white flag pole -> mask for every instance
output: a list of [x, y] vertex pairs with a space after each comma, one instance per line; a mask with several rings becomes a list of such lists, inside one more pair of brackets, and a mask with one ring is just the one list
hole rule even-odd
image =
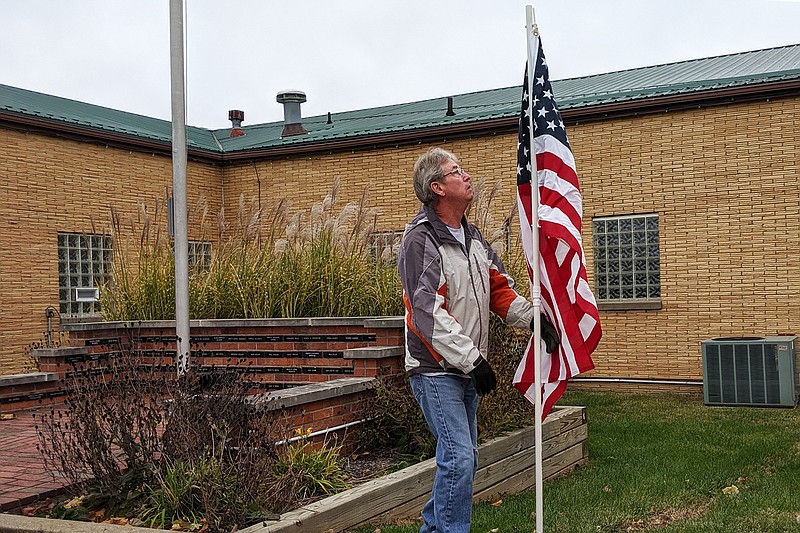
[[531, 227], [533, 259], [531, 289], [531, 297], [534, 308], [534, 321], [533, 342], [535, 365], [534, 377], [535, 397], [535, 475], [536, 497], [536, 533], [543, 533], [543, 493], [542, 454], [542, 399], [541, 352], [541, 327], [540, 318], [541, 297], [538, 220], [539, 191], [534, 136], [534, 106], [533, 99], [534, 75], [538, 52], [538, 31], [532, 6], [526, 5], [526, 39], [527, 45], [529, 117], [530, 144], [529, 149], [531, 164]]
[[170, 24], [170, 57], [172, 128], [173, 202], [175, 277], [175, 296], [177, 349], [176, 356], [177, 373], [180, 377], [187, 371], [189, 362], [190, 342], [188, 272], [187, 190], [186, 185], [187, 161], [187, 148], [185, 98], [184, 31], [184, 0], [169, 0]]

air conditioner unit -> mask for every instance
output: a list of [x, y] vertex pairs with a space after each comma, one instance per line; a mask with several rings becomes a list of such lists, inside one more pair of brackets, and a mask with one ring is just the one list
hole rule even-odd
[[704, 385], [704, 400], [707, 405], [773, 406], [794, 407], [797, 402], [798, 381], [795, 358], [795, 348], [796, 336], [776, 336], [774, 337], [738, 337], [709, 339], [701, 342]]

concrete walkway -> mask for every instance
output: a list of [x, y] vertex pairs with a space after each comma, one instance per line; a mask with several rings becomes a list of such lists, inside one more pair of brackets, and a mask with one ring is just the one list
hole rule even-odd
[[49, 469], [45, 468], [42, 458], [37, 449], [38, 440], [35, 428], [34, 412], [46, 413], [50, 408], [49, 406], [38, 411], [34, 409], [14, 412], [15, 418], [10, 420], [0, 420], [0, 512], [15, 510], [55, 495], [63, 489], [64, 483], [55, 480], [61, 477], [54, 478]]

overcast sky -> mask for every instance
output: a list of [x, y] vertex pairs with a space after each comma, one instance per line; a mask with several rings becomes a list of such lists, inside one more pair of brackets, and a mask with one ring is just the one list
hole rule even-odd
[[[533, 4], [553, 80], [724, 54], [800, 43], [800, 0], [474, 0], [186, 0], [186, 45], [187, 123], [208, 128], [228, 128], [227, 110], [244, 109], [245, 125], [282, 120], [284, 111], [274, 98], [281, 89], [300, 89], [308, 95], [301, 114], [309, 116], [460, 94], [521, 84], [525, 58], [525, 4]], [[1, 0], [0, 83], [163, 119], [170, 120], [169, 0]]]

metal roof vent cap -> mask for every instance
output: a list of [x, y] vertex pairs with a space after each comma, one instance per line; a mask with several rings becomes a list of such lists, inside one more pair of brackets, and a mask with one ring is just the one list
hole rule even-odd
[[229, 135], [231, 138], [235, 137], [244, 136], [245, 134], [244, 130], [240, 127], [244, 119], [244, 112], [240, 110], [229, 110], [228, 114], [228, 118], [232, 124], [232, 128]]
[[308, 133], [302, 125], [300, 105], [307, 100], [304, 92], [297, 90], [284, 90], [277, 93], [276, 101], [284, 105], [284, 127], [280, 137], [285, 137], [304, 134]]

